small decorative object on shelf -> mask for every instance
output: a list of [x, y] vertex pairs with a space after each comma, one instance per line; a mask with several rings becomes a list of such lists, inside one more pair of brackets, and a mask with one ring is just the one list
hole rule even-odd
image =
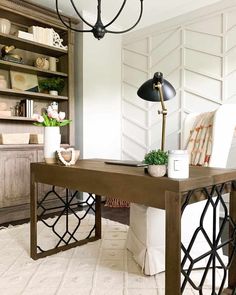
[[58, 91], [56, 90], [50, 90], [49, 93], [51, 95], [57, 96], [58, 95]]
[[68, 47], [63, 45], [62, 42], [63, 44], [63, 39], [61, 38], [60, 37], [58, 33], [53, 30], [53, 46], [63, 49], [67, 50], [68, 48]]
[[147, 169], [149, 174], [154, 177], [161, 177], [165, 175], [166, 173], [166, 166], [168, 162], [168, 153], [164, 151], [160, 150], [153, 150], [151, 151], [145, 155], [144, 159], [144, 163], [149, 165]]
[[[49, 91], [47, 92], [53, 91], [57, 91], [59, 93], [63, 90], [65, 83], [64, 79], [63, 79], [59, 77], [54, 77], [52, 78], [44, 79], [39, 81], [39, 84], [40, 90]], [[49, 94], [56, 95], [58, 94], [52, 93]]]
[[21, 112], [22, 114], [22, 107], [20, 103], [21, 102], [17, 102], [14, 109], [15, 109], [15, 114], [13, 115], [18, 116], [22, 116]]
[[56, 63], [59, 62], [59, 59], [54, 57], [49, 57], [49, 67], [50, 71], [56, 71], [57, 70], [57, 66]]
[[53, 110], [51, 106], [48, 106], [47, 111], [47, 113], [43, 113], [43, 115], [34, 114], [33, 118], [37, 121], [33, 125], [40, 126], [44, 126], [44, 154], [45, 162], [49, 164], [57, 163], [56, 162], [56, 151], [60, 149], [60, 144], [61, 140], [60, 129], [59, 127], [64, 126], [70, 123], [72, 121], [70, 120], [66, 120], [65, 117], [65, 112], [60, 112], [58, 113], [57, 111]]
[[4, 102], [0, 102], [0, 116], [9, 116], [7, 117], [11, 116], [11, 110], [8, 110], [7, 104]]
[[46, 58], [41, 57], [37, 57], [34, 64], [35, 66], [36, 67], [43, 70], [48, 70], [49, 68], [49, 60]]
[[57, 112], [58, 112], [58, 103], [54, 101], [53, 101], [50, 105], [52, 109], [53, 110]]
[[23, 63], [23, 61], [22, 57], [21, 57], [17, 54], [10, 53], [15, 49], [15, 46], [14, 45], [6, 46], [6, 45], [2, 47], [1, 52], [1, 59], [6, 61], [18, 63]]
[[2, 18], [0, 18], [0, 33], [7, 34], [9, 34], [11, 29], [11, 23], [8, 19]]
[[61, 148], [57, 150], [57, 155], [59, 162], [60, 163], [66, 166], [69, 166], [74, 165], [79, 158], [80, 152], [79, 150], [75, 150], [74, 148], [69, 148], [67, 149]]

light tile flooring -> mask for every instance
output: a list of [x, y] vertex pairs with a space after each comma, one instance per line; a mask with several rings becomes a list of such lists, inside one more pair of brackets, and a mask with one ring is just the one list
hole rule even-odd
[[[142, 275], [141, 271], [134, 261], [131, 254], [125, 249], [127, 230], [129, 226], [103, 219], [103, 236], [102, 240], [87, 244], [58, 254], [34, 261], [29, 256], [29, 224], [22, 225], [0, 230], [0, 294], [3, 295], [164, 295], [164, 273], [150, 277]], [[50, 232], [44, 227], [42, 223], [38, 223], [38, 228], [42, 247], [46, 248], [51, 247], [56, 240], [52, 237]], [[82, 235], [90, 228], [94, 220], [94, 216], [90, 215], [88, 219], [80, 228], [80, 234]], [[188, 286], [183, 294], [187, 295], [200, 294]], [[209, 277], [205, 286], [204, 295], [211, 294]], [[63, 232], [63, 222], [58, 224], [57, 231]], [[199, 272], [194, 272], [195, 278], [199, 277]]]

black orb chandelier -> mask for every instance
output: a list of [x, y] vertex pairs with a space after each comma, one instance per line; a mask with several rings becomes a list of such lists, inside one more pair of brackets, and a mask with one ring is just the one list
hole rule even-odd
[[108, 33], [118, 34], [125, 33], [133, 29], [139, 22], [142, 16], [143, 10], [143, 0], [139, 0], [140, 2], [140, 13], [138, 18], [135, 24], [129, 28], [125, 30], [121, 31], [115, 31], [107, 30], [108, 26], [112, 25], [117, 18], [118, 18], [122, 11], [124, 7], [127, 0], [124, 0], [117, 14], [116, 15], [108, 24], [104, 25], [101, 19], [101, 0], [97, 0], [97, 19], [95, 25], [93, 25], [88, 22], [82, 17], [77, 8], [75, 5], [73, 0], [70, 0], [71, 4], [73, 7], [77, 15], [84, 23], [88, 25], [91, 29], [86, 30], [82, 30], [74, 28], [69, 24], [65, 22], [60, 12], [58, 2], [60, 0], [56, 0], [56, 11], [59, 18], [63, 24], [65, 26], [69, 29], [70, 29], [77, 32], [92, 32], [95, 38], [99, 40], [104, 37], [105, 34]]

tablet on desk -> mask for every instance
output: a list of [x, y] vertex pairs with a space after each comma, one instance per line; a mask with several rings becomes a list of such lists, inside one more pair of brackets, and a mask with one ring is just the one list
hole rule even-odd
[[105, 161], [106, 164], [121, 165], [127, 166], [140, 167], [144, 167], [148, 165], [146, 164], [145, 164], [139, 161], [122, 160], [121, 160], [109, 160]]

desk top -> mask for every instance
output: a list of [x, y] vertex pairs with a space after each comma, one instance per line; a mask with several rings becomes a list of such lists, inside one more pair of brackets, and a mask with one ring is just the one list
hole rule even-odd
[[234, 180], [236, 180], [236, 169], [228, 169], [201, 167], [195, 166], [190, 168], [190, 178], [179, 180], [166, 177], [159, 177], [161, 178], [152, 177], [146, 174], [143, 167], [130, 167], [104, 164], [104, 159], [90, 159], [88, 160], [81, 160], [77, 161], [76, 165], [67, 167], [55, 164], [55, 165], [43, 163], [31, 163], [31, 176], [33, 181], [80, 190], [81, 191], [94, 193], [100, 195], [115, 197], [125, 200], [160, 208], [164, 208], [164, 199], [165, 191], [170, 191], [180, 193], [199, 188], [206, 187]]

